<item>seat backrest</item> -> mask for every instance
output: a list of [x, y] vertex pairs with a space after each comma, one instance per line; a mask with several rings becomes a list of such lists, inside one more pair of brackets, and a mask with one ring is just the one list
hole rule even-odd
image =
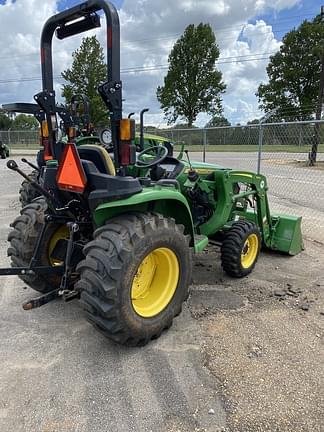
[[94, 163], [100, 173], [111, 175], [115, 177], [116, 173], [115, 168], [112, 160], [108, 152], [104, 148], [99, 145], [92, 144], [90, 145], [82, 145], [77, 148], [81, 159], [90, 161]]

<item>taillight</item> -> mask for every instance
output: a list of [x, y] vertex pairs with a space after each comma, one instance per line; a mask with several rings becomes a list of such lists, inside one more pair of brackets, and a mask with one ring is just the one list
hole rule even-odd
[[46, 161], [51, 160], [54, 158], [53, 157], [50, 146], [49, 139], [49, 134], [48, 125], [46, 120], [43, 120], [41, 123], [40, 135], [41, 137], [41, 145], [43, 146], [44, 150], [44, 160]]
[[120, 141], [119, 158], [119, 162], [121, 166], [126, 166], [134, 164], [136, 160], [136, 149], [132, 142], [135, 138], [135, 120], [131, 119], [121, 119], [120, 122]]

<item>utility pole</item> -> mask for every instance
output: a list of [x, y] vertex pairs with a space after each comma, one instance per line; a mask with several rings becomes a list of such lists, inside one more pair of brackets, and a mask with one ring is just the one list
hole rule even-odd
[[[320, 81], [319, 92], [318, 103], [316, 111], [316, 120], [321, 120], [323, 107], [324, 97], [324, 50], [323, 48], [324, 42], [323, 38], [320, 45], [321, 47], [320, 57], [321, 55], [321, 64]], [[320, 138], [320, 125], [318, 122], [315, 126], [315, 130], [313, 142], [312, 149], [309, 155], [309, 162], [311, 166], [314, 166], [316, 162], [319, 142]], [[324, 27], [324, 4], [321, 7], [321, 12], [320, 16], [321, 20], [321, 23]]]
[[[319, 95], [318, 106], [317, 110], [316, 117], [317, 120], [321, 120], [322, 111], [324, 99], [324, 57], [323, 38], [322, 41], [321, 46], [322, 52], [320, 53], [321, 57], [321, 67], [320, 84]], [[324, 5], [322, 5], [321, 8], [321, 23], [324, 28]]]

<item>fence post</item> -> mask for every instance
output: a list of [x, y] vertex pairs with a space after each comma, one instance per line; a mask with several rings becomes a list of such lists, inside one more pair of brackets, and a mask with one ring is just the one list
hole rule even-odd
[[258, 153], [258, 158], [257, 169], [257, 173], [260, 174], [261, 170], [262, 148], [263, 150], [263, 131], [262, 122], [260, 122], [259, 127], [259, 136]]
[[207, 144], [207, 133], [206, 129], [203, 129], [203, 162], [206, 162], [206, 158]]
[[263, 140], [264, 136], [263, 123], [264, 123], [277, 112], [277, 109], [275, 108], [269, 112], [262, 118], [260, 119], [259, 126], [259, 141], [258, 160], [257, 173], [260, 174], [261, 172], [261, 165], [263, 146]]

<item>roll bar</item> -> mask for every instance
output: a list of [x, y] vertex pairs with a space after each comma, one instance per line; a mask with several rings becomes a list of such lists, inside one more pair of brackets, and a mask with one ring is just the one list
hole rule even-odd
[[52, 41], [55, 30], [59, 40], [100, 26], [96, 12], [102, 10], [104, 11], [107, 24], [107, 75], [108, 81], [120, 81], [120, 29], [118, 13], [114, 5], [105, 0], [88, 0], [88, 1], [57, 14], [48, 19], [43, 28], [41, 39], [41, 51], [42, 71], [43, 91], [53, 92], [53, 75], [52, 52]]
[[100, 26], [100, 19], [96, 12], [103, 10], [106, 18], [107, 26], [107, 81], [98, 88], [98, 90], [109, 111], [111, 122], [112, 140], [114, 148], [114, 159], [116, 168], [119, 168], [119, 159], [120, 137], [119, 130], [122, 117], [122, 84], [120, 80], [120, 28], [118, 12], [113, 4], [106, 0], [90, 0], [57, 14], [48, 19], [43, 28], [41, 38], [41, 58], [42, 80], [43, 91], [33, 97], [45, 113], [48, 126], [49, 136], [48, 141], [51, 153], [54, 157], [58, 156], [55, 146], [56, 142], [55, 132], [57, 128], [56, 112], [55, 109], [56, 105], [53, 81], [52, 46], [52, 41], [55, 31], [58, 39], [63, 39]]
[[10, 104], [3, 104], [2, 107], [5, 111], [13, 113], [17, 113], [32, 114], [41, 124], [41, 121], [45, 119], [45, 115], [44, 111], [42, 111], [38, 104], [26, 103], [12, 103]]
[[147, 107], [140, 112], [140, 144], [141, 150], [144, 150], [144, 114], [150, 110]]

